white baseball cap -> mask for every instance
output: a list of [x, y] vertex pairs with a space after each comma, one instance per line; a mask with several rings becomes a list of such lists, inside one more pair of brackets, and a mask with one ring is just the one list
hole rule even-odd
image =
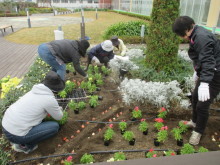
[[101, 45], [102, 49], [108, 52], [112, 51], [113, 49], [113, 45], [111, 41], [109, 40], [105, 40], [105, 41], [101, 43]]

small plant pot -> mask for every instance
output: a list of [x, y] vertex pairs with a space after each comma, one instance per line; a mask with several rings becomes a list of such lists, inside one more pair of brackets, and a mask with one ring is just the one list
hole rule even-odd
[[106, 140], [105, 142], [104, 140], [104, 145], [107, 146], [109, 146], [110, 142], [110, 140]]
[[181, 155], [181, 150], [179, 148], [176, 152], [177, 155]]
[[101, 91], [101, 88], [97, 87], [96, 90], [97, 91]]
[[68, 70], [66, 70], [67, 75], [70, 71]]
[[183, 146], [183, 139], [179, 139], [181, 140], [177, 140], [177, 145], [179, 146]]
[[136, 140], [134, 137], [130, 142], [129, 140], [129, 145], [134, 145]]
[[91, 108], [95, 108], [95, 106], [92, 106], [90, 105]]
[[94, 95], [94, 92], [89, 92], [89, 95], [92, 95], [90, 96]]
[[75, 109], [74, 112], [75, 114], [79, 114], [79, 109]]
[[72, 73], [75, 75], [78, 73], [74, 72]]
[[125, 132], [125, 130], [121, 130], [121, 134], [122, 136]]
[[103, 96], [98, 96], [98, 100], [103, 100]]
[[143, 132], [143, 135], [147, 135], [148, 133], [148, 128], [147, 130]]
[[157, 138], [154, 138], [154, 144], [155, 146], [159, 146], [160, 144], [161, 143], [157, 141]]
[[133, 118], [132, 116], [131, 121], [136, 121], [137, 119], [138, 118]]

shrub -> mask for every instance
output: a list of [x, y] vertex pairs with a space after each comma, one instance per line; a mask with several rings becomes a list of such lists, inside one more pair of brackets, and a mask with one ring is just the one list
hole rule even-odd
[[182, 146], [180, 153], [181, 151], [181, 155], [187, 154], [191, 154], [195, 152], [195, 150], [193, 146], [188, 143], [186, 144], [184, 144], [183, 148]]
[[199, 153], [204, 152], [209, 152], [209, 150], [208, 149], [203, 147], [202, 145], [198, 150]]
[[[103, 37], [104, 39], [108, 39], [115, 35], [119, 37], [120, 39], [120, 36], [140, 36], [141, 26], [144, 25], [145, 25], [145, 29], [147, 29], [148, 25], [146, 22], [142, 21], [131, 21], [129, 22], [122, 22], [115, 24], [111, 25], [104, 33]], [[147, 34], [147, 30], [145, 30], [145, 35]]]

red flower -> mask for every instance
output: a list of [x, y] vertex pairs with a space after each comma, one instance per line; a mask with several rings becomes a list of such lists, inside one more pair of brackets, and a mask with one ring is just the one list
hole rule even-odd
[[142, 117], [141, 122], [147, 120], [143, 118]]
[[166, 110], [163, 106], [161, 109], [161, 112], [167, 111]]
[[113, 128], [113, 124], [109, 124], [109, 127], [112, 128]]
[[155, 155], [154, 153], [153, 157], [157, 157], [156, 153]]
[[51, 117], [51, 115], [49, 114], [46, 116]]
[[161, 123], [163, 123], [164, 122], [162, 118], [155, 118], [155, 121]]
[[137, 105], [134, 109], [134, 110], [138, 111], [139, 109], [139, 107]]
[[187, 125], [185, 124], [189, 123], [187, 121], [183, 121], [183, 124]]
[[161, 126], [161, 130], [168, 130], [168, 127], [166, 126], [162, 127]]
[[176, 155], [176, 154], [172, 152], [171, 154], [172, 156]]
[[149, 151], [149, 152], [153, 152], [154, 150], [152, 147]]
[[68, 156], [66, 160], [69, 162], [71, 162], [73, 158], [71, 157], [73, 156], [69, 156], [69, 158]]

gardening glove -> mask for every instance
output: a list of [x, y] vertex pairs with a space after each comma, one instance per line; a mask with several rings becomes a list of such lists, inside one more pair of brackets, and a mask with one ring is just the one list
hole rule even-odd
[[63, 110], [63, 109], [60, 105], [59, 107], [62, 112]]
[[197, 72], [195, 70], [193, 76], [193, 81], [197, 82], [195, 81], [197, 81], [199, 77], [197, 76]]
[[98, 65], [100, 64], [100, 63], [99, 59], [95, 56], [92, 58], [92, 62], [93, 62]]
[[209, 84], [207, 83], [201, 82], [199, 87], [198, 90], [198, 100], [203, 102], [208, 100], [209, 98], [210, 100], [209, 86]]

